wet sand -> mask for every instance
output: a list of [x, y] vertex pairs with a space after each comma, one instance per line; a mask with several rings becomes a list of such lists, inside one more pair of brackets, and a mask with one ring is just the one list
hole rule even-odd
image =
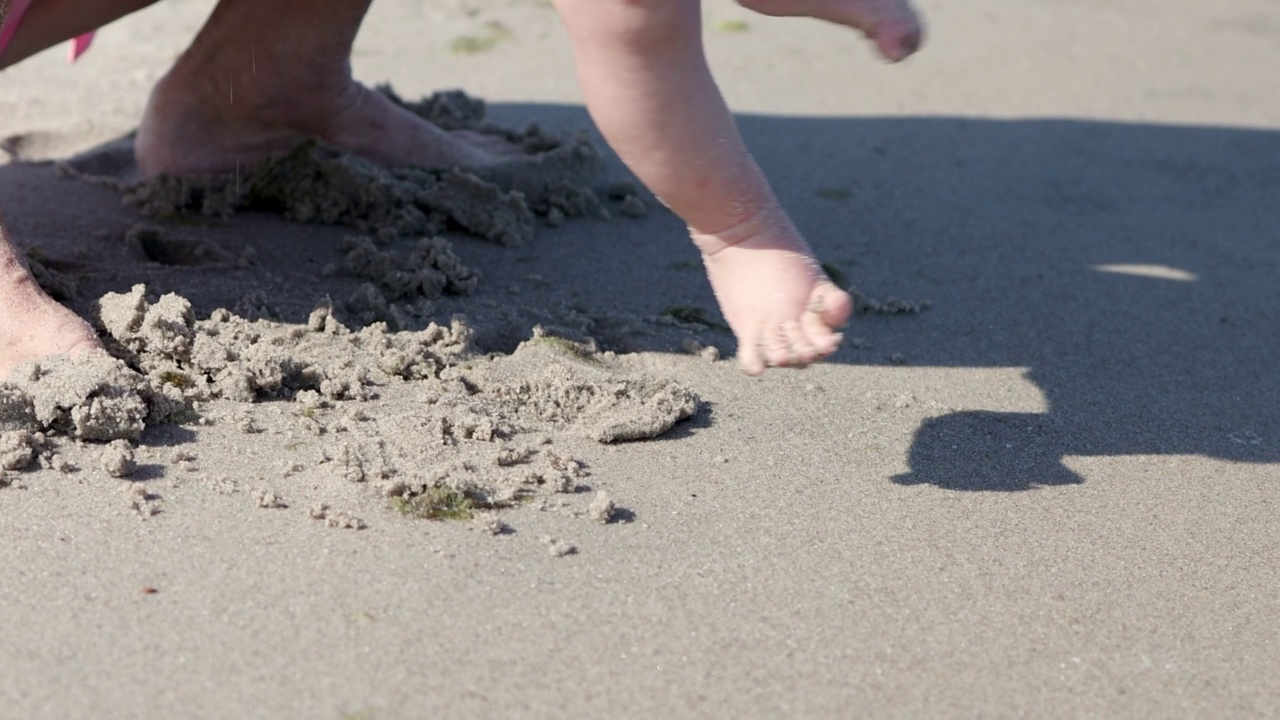
[[[42, 281], [99, 324], [118, 360], [93, 367], [43, 362], [0, 390], [0, 593], [4, 706], [20, 717], [173, 715], [351, 717], [603, 715], [1271, 715], [1277, 702], [1280, 433], [1279, 203], [1280, 99], [1265, 90], [1279, 58], [1280, 14], [1259, 0], [1216, 12], [1189, 2], [925, 4], [932, 34], [927, 51], [901, 67], [880, 66], [857, 37], [807, 23], [757, 18], [725, 3], [707, 7], [709, 52], [749, 143], [831, 271], [855, 283], [864, 300], [833, 363], [753, 380], [737, 374], [711, 293], [677, 220], [646, 195], [609, 187], [629, 177], [604, 147], [567, 191], [516, 177], [394, 177], [304, 208], [263, 190], [251, 172], [191, 194], [192, 184], [130, 192], [120, 149], [152, 82], [202, 19], [208, 2], [170, 0], [104, 31], [82, 64], [67, 68], [56, 50], [0, 75], [0, 138], [18, 160], [0, 168], [0, 195], [9, 228], [42, 267]], [[537, 127], [574, 147], [589, 122], [577, 96], [567, 45], [550, 9], [530, 1], [469, 13], [462, 2], [377, 5], [357, 42], [356, 74], [412, 100], [457, 86], [488, 103], [487, 118], [503, 128]], [[315, 198], [334, 156], [313, 147], [313, 165], [289, 165]], [[487, 203], [470, 211], [431, 191], [447, 184]], [[331, 209], [351, 195], [378, 202]]]

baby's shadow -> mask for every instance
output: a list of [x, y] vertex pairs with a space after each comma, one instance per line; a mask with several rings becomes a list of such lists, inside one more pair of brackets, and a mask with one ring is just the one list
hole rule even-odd
[[[870, 296], [933, 301], [931, 309], [917, 316], [863, 316], [848, 331], [863, 349], [845, 348], [834, 360], [853, 364], [1023, 368], [1048, 403], [1044, 414], [967, 409], [926, 420], [917, 430], [907, 457], [911, 471], [892, 480], [960, 490], [1014, 490], [1082, 482], [1062, 461], [1066, 456], [1197, 455], [1244, 463], [1280, 463], [1280, 242], [1280, 131], [1073, 121], [990, 121], [958, 118], [812, 119], [745, 118], [746, 137], [762, 151], [763, 164], [820, 254], [832, 259]], [[983, 387], [993, 398], [1001, 388]]]
[[905, 485], [931, 484], [945, 489], [976, 491], [1008, 491], [1082, 483], [1083, 479], [1063, 464], [1064, 449], [1059, 428], [1054, 427], [1054, 418], [1049, 414], [982, 411], [964, 411], [927, 419], [917, 431], [908, 458], [911, 471], [891, 478], [895, 483]]
[[[943, 117], [889, 118], [802, 118], [752, 115], [738, 118], [744, 135], [784, 203], [831, 271], [846, 276], [870, 298], [933, 302], [923, 314], [856, 316], [845, 334], [852, 338], [830, 361], [855, 365], [1020, 368], [1044, 395], [1045, 412], [995, 412], [1000, 386], [982, 386], [994, 409], [966, 409], [925, 420], [917, 430], [908, 452], [909, 471], [892, 481], [962, 490], [1018, 490], [1083, 482], [1063, 461], [1067, 456], [1198, 455], [1245, 463], [1280, 463], [1280, 242], [1280, 131], [1057, 120], [1006, 121]], [[708, 286], [693, 274], [675, 279], [671, 261], [693, 256], [677, 224], [660, 212], [646, 223], [612, 226], [607, 249], [590, 227], [571, 227], [542, 249], [551, 263], [571, 264], [604, 252], [626, 272], [612, 273], [609, 283], [578, 285], [582, 302], [604, 308], [664, 303], [716, 308]], [[586, 123], [580, 108], [504, 105], [498, 112], [537, 117], [564, 126]]]

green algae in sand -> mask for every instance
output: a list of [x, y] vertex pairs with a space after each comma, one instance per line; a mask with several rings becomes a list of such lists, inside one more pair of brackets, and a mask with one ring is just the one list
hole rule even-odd
[[485, 24], [484, 31], [478, 34], [461, 36], [454, 39], [450, 45], [450, 52], [456, 55], [466, 55], [483, 53], [492, 49], [502, 42], [514, 37], [512, 31], [499, 21], [491, 21]]
[[532, 336], [529, 342], [542, 345], [557, 353], [569, 358], [589, 363], [600, 363], [600, 349], [595, 339], [564, 328], [548, 327], [538, 324], [533, 329]]
[[580, 344], [564, 338], [553, 336], [547, 336], [531, 341], [532, 342], [545, 345], [568, 358], [591, 363], [598, 362], [596, 352]]
[[193, 388], [197, 385], [195, 381], [189, 374], [174, 370], [167, 370], [159, 372], [156, 379], [163, 384], [172, 386], [180, 390], [185, 390]]
[[427, 487], [422, 492], [412, 495], [392, 498], [392, 506], [407, 516], [430, 520], [472, 520], [478, 511], [509, 509], [515, 507], [525, 500], [527, 496], [522, 494], [506, 500], [499, 500], [473, 490], [461, 491], [446, 487]]
[[746, 32], [750, 29], [750, 25], [746, 21], [737, 19], [728, 19], [718, 21], [714, 24], [715, 30], [726, 33], [741, 33]]

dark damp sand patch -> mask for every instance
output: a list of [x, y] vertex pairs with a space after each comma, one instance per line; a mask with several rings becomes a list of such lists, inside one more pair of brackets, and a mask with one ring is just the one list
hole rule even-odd
[[[517, 152], [512, 158], [484, 168], [385, 168], [316, 141], [305, 142], [287, 154], [267, 159], [231, 174], [200, 177], [160, 177], [138, 181], [130, 137], [59, 164], [63, 171], [90, 182], [115, 188], [146, 217], [165, 220], [165, 226], [141, 222], [125, 239], [140, 259], [168, 266], [251, 265], [254, 261], [251, 249], [235, 261], [213, 244], [175, 234], [169, 225], [220, 222], [240, 211], [267, 211], [297, 222], [349, 226], [362, 234], [348, 243], [346, 262], [326, 268], [326, 276], [345, 271], [368, 282], [334, 303], [348, 321], [361, 323], [384, 322], [396, 330], [423, 327], [441, 293], [467, 295], [473, 291], [479, 276], [462, 264], [440, 232], [457, 229], [509, 247], [530, 242], [539, 224], [557, 226], [575, 217], [610, 215], [609, 206], [625, 216], [642, 217], [649, 207], [634, 182], [602, 183], [604, 159], [583, 132], [569, 137], [549, 133], [532, 124], [516, 130], [488, 122], [485, 103], [460, 91], [441, 92], [415, 102], [403, 100], [389, 86], [381, 89], [390, 100], [443, 129], [498, 136]], [[76, 291], [74, 280], [42, 266], [42, 280], [53, 293], [69, 297]], [[269, 297], [231, 308], [250, 318], [274, 316]], [[409, 258], [393, 257], [384, 248], [405, 237], [419, 239]]]
[[217, 246], [199, 239], [173, 235], [164, 228], [153, 223], [137, 223], [125, 234], [125, 243], [139, 255], [150, 262], [170, 266], [214, 266], [231, 264], [231, 258]]
[[35, 247], [28, 247], [23, 250], [26, 263], [38, 285], [53, 299], [61, 301], [71, 301], [79, 298], [79, 268], [70, 263], [66, 263], [47, 257]]
[[838, 266], [832, 263], [825, 262], [821, 264], [821, 268], [831, 281], [834, 284], [842, 288], [846, 288], [850, 286], [851, 282], [847, 274]]
[[500, 43], [510, 40], [514, 37], [513, 32], [505, 25], [498, 21], [490, 21], [485, 24], [482, 32], [472, 35], [459, 36], [450, 43], [450, 52], [456, 55], [466, 55], [483, 53], [493, 49]]

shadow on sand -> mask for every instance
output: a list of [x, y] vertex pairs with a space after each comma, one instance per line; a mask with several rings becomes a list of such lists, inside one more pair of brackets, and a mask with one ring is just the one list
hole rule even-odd
[[[1065, 456], [1189, 454], [1250, 463], [1280, 463], [1280, 131], [1061, 120], [1000, 121], [958, 118], [807, 118], [744, 116], [741, 128], [782, 198], [819, 252], [871, 296], [933, 300], [933, 309], [917, 317], [860, 316], [847, 334], [862, 337], [870, 350], [843, 349], [833, 361], [852, 364], [889, 364], [891, 355], [913, 366], [1022, 368], [1048, 401], [1045, 413], [963, 411], [927, 419], [917, 431], [909, 453], [910, 471], [891, 480], [958, 490], [1018, 490], [1082, 482], [1063, 462]], [[657, 212], [641, 223], [581, 221], [538, 239], [533, 257], [479, 245], [459, 247], [501, 287], [535, 271], [585, 275], [570, 291], [576, 305], [653, 314], [674, 303], [716, 307], [699, 273], [672, 280], [673, 262], [695, 259], [674, 216]], [[500, 121], [538, 120], [548, 127], [586, 127], [581, 107], [509, 105], [493, 108]], [[654, 287], [678, 287], [682, 297], [655, 297]], [[562, 301], [545, 293], [518, 300]]]
[[[910, 472], [891, 479], [900, 484], [930, 484], [947, 489], [1008, 491], [1082, 482], [1062, 461], [1067, 456], [1186, 454], [1249, 463], [1280, 463], [1280, 131], [1065, 120], [1000, 121], [963, 118], [801, 118], [742, 116], [740, 127], [780, 195], [823, 259], [839, 265], [867, 295], [933, 301], [932, 309], [916, 317], [862, 316], [848, 330], [878, 350], [843, 350], [833, 361], [854, 364], [890, 364], [892, 355], [918, 367], [1018, 367], [1045, 394], [1045, 413], [963, 411], [930, 418], [917, 430], [909, 454]], [[643, 293], [639, 282], [620, 293]], [[519, 109], [542, 116], [547, 107]], [[708, 292], [698, 299], [714, 308]]]
[[[824, 254], [857, 260], [851, 275], [859, 286], [934, 301], [934, 309], [916, 319], [864, 318], [856, 331], [920, 367], [1020, 367], [1046, 397], [1047, 413], [958, 412], [928, 419], [916, 432], [909, 454], [910, 472], [892, 479], [901, 484], [930, 484], [954, 490], [1014, 490], [1082, 482], [1062, 461], [1065, 456], [1187, 454], [1251, 463], [1280, 463], [1280, 131], [1049, 120], [1009, 122], [947, 118], [936, 119], [791, 121], [750, 118], [744, 124], [754, 144], [771, 146], [767, 158], [818, 156], [811, 148], [834, 147], [834, 157], [805, 172], [770, 166], [783, 195]], [[849, 202], [841, 209], [813, 199], [814, 186], [849, 190]]]

